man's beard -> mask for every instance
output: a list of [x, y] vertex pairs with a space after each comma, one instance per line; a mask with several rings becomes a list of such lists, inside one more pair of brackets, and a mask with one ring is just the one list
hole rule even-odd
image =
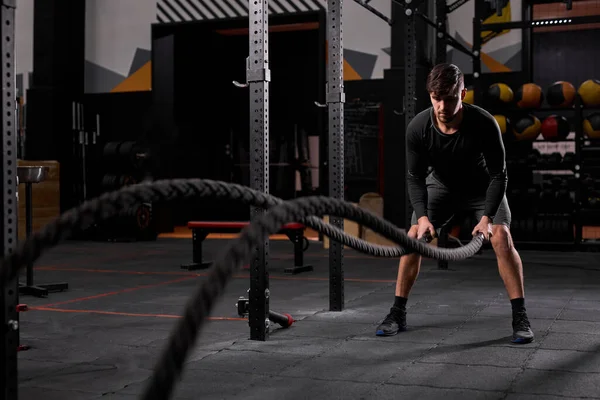
[[439, 114], [438, 117], [438, 119], [442, 122], [446, 123], [451, 122], [455, 119], [456, 115], [451, 115], [447, 114], [443, 115], [444, 114]]

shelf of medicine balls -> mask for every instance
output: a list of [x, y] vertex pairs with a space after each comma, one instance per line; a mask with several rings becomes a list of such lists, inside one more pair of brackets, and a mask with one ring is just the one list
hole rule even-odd
[[567, 250], [585, 243], [594, 243], [583, 238], [583, 226], [600, 226], [600, 81], [589, 80], [582, 83], [577, 90], [570, 82], [559, 81], [544, 90], [538, 85], [531, 83], [524, 84], [515, 90], [503, 83], [494, 83], [483, 96], [483, 107], [493, 115], [501, 130], [506, 150], [507, 168], [509, 178], [507, 192], [512, 214], [512, 231], [515, 241], [522, 248], [545, 248], [549, 246], [564, 246]]

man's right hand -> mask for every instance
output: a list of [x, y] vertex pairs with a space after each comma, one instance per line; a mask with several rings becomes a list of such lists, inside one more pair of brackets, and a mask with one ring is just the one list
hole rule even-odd
[[433, 226], [429, 220], [428, 217], [424, 216], [419, 219], [418, 222], [417, 239], [419, 240], [423, 238], [425, 235], [425, 237], [429, 236], [429, 237], [428, 242], [436, 236], [435, 230]]

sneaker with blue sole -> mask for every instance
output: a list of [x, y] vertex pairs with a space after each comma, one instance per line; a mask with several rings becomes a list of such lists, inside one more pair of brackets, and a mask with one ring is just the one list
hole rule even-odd
[[534, 335], [531, 329], [530, 323], [527, 315], [525, 311], [513, 312], [513, 323], [512, 321], [513, 333], [511, 342], [517, 344], [524, 344], [531, 343], [534, 339]]
[[406, 310], [396, 307], [392, 307], [389, 314], [385, 317], [381, 324], [376, 328], [376, 336], [393, 336], [402, 331], [405, 331], [407, 327], [406, 324]]

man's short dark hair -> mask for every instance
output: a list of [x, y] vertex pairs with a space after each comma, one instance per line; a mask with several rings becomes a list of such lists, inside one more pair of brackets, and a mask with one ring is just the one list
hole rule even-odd
[[434, 93], [440, 95], [447, 95], [453, 92], [462, 84], [464, 84], [464, 76], [461, 70], [456, 65], [447, 63], [442, 63], [434, 66], [427, 78], [426, 88], [429, 93]]

